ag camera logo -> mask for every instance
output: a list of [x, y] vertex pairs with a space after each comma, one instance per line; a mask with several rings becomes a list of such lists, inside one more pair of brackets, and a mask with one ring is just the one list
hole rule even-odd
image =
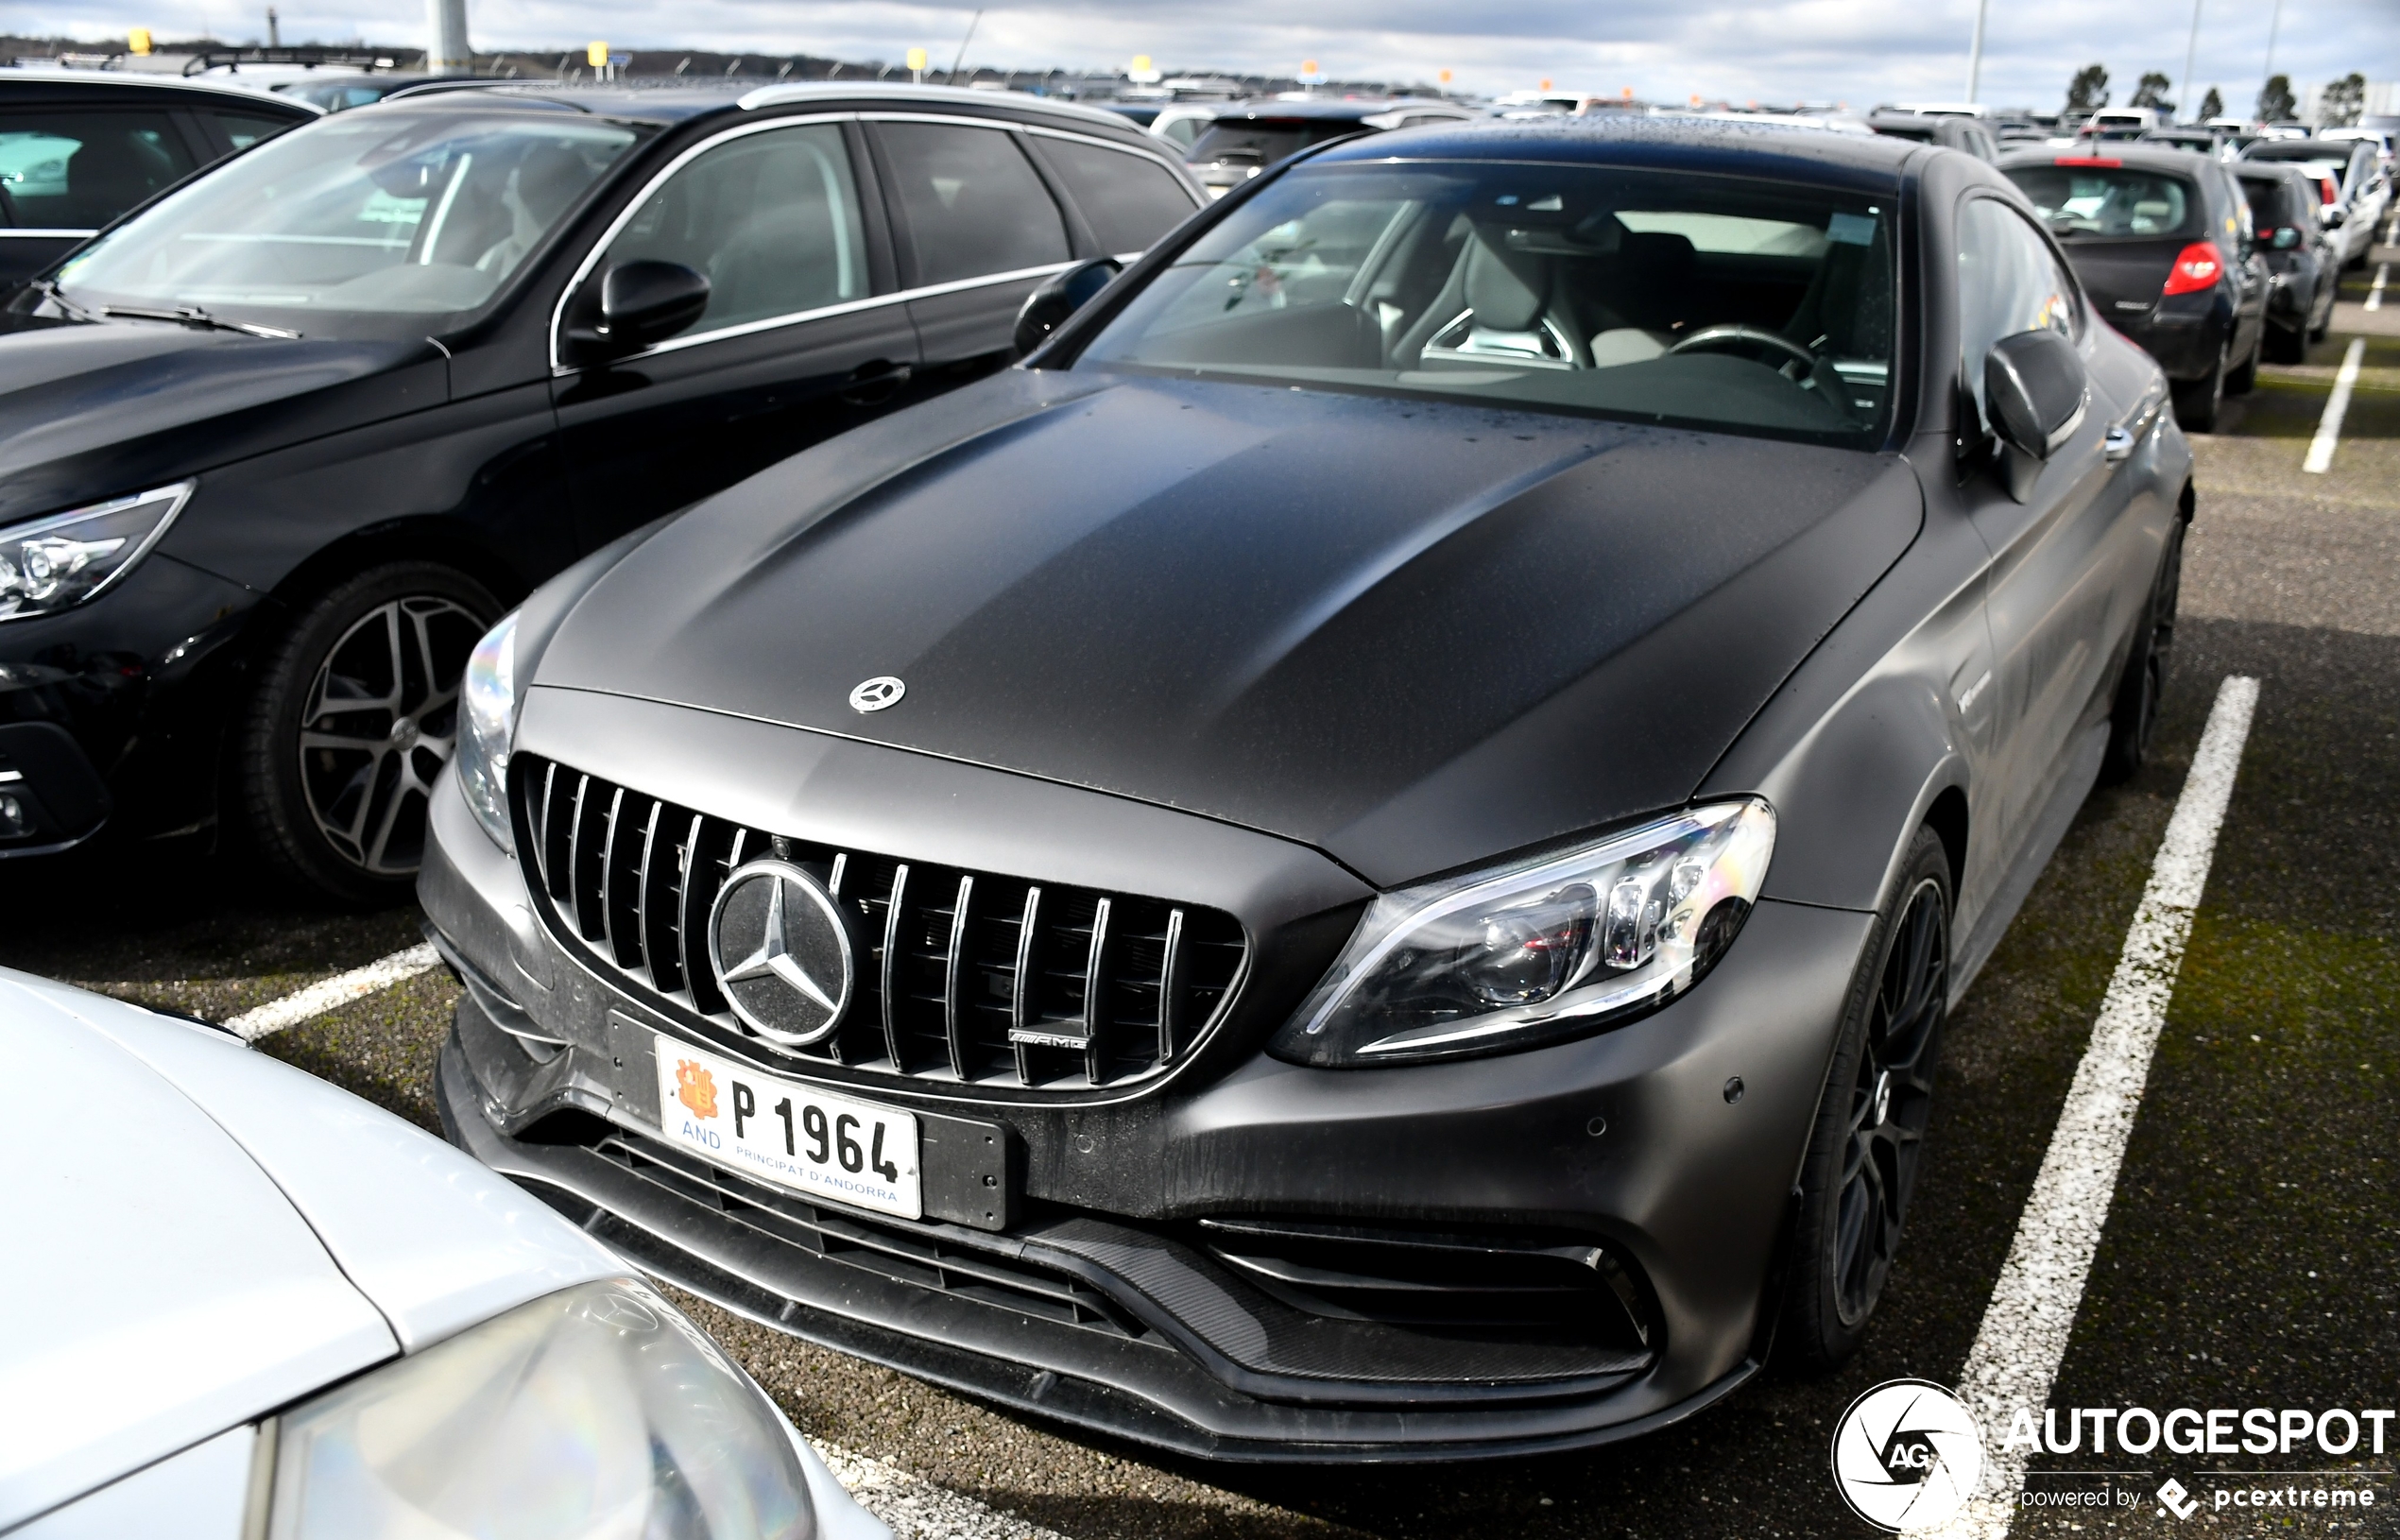
[[1963, 1508], [1981, 1478], [1984, 1462], [1983, 1443], [1971, 1413], [1949, 1390], [1928, 1381], [1902, 1378], [1877, 1385], [1854, 1401], [1837, 1424], [1830, 1456], [1836, 1486], [1852, 1510], [1867, 1522], [1894, 1532], [1918, 1531], [1945, 1523]]

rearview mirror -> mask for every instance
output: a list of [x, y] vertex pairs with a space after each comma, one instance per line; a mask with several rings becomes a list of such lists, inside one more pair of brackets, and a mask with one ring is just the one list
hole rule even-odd
[[2012, 452], [2011, 493], [2023, 500], [2039, 467], [2080, 428], [2087, 412], [2088, 376], [2072, 342], [2064, 334], [2044, 328], [2006, 336], [1993, 346], [1984, 363], [1984, 396], [1993, 431]]
[[1031, 293], [1020, 309], [1014, 331], [1014, 349], [1021, 359], [1046, 341], [1069, 317], [1106, 287], [1123, 268], [1116, 260], [1104, 258], [1084, 261], [1054, 276]]
[[617, 264], [608, 270], [599, 286], [596, 308], [587, 299], [577, 302], [578, 319], [567, 332], [575, 353], [588, 361], [631, 354], [690, 327], [706, 311], [711, 290], [708, 277], [684, 265], [656, 260], [635, 260]]
[[2282, 227], [2273, 231], [2271, 244], [2275, 250], [2289, 250], [2299, 247], [2302, 231], [2296, 227]]

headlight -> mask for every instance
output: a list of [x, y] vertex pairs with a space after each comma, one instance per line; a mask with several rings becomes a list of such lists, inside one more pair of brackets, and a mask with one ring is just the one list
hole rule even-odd
[[809, 1540], [816, 1529], [803, 1469], [782, 1418], [708, 1338], [643, 1284], [625, 1281], [587, 1284], [537, 1300], [334, 1390], [277, 1419], [266, 1534], [272, 1540], [412, 1540], [438, 1536], [504, 1535], [524, 1540]]
[[512, 745], [515, 710], [514, 642], [518, 614], [513, 611], [499, 622], [471, 650], [463, 675], [456, 761], [460, 787], [479, 821], [504, 849], [514, 849], [506, 790], [507, 763]]
[[122, 577], [162, 537], [197, 486], [190, 481], [95, 505], [0, 530], [0, 621], [53, 613], [90, 599]]
[[1512, 1051], [1586, 1032], [1659, 1006], [1698, 981], [1731, 943], [1759, 891], [1773, 848], [1775, 817], [1764, 800], [1752, 799], [1699, 808], [1572, 852], [1378, 897], [1341, 958], [1270, 1046], [1277, 1057], [1319, 1067], [1360, 1067]]

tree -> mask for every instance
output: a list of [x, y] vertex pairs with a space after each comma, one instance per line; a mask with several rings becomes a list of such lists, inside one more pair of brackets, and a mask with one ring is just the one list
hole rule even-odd
[[2279, 74], [2270, 77], [2258, 96], [2256, 114], [2259, 120], [2271, 123], [2293, 119], [2297, 115], [2298, 106], [2291, 90], [2289, 77]]
[[2320, 95], [2318, 112], [2320, 127], [2349, 127], [2357, 123], [2362, 111], [2366, 81], [2362, 74], [2354, 72], [2341, 79], [2328, 84]]
[[2154, 109], [2165, 117], [2171, 117], [2176, 105], [2163, 94], [2173, 85], [2170, 78], [2162, 73], [2149, 72], [2141, 76], [2137, 88], [2128, 103], [2131, 107]]
[[2220, 93], [2216, 87], [2212, 86], [2203, 96], [2198, 114], [2198, 120], [2203, 123], [2224, 114], [2224, 107]]
[[2106, 106], [2109, 100], [2107, 87], [2109, 76], [2104, 67], [2096, 63], [2084, 67], [2074, 75], [2068, 88], [2066, 108], [2066, 111], [2087, 113]]

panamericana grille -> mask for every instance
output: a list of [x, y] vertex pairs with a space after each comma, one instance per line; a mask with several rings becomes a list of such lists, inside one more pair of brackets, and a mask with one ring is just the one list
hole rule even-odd
[[1223, 1006], [1244, 959], [1240, 924], [1219, 910], [849, 851], [742, 827], [523, 753], [509, 767], [523, 847], [547, 898], [551, 930], [657, 1001], [746, 1035], [717, 987], [708, 957], [707, 918], [727, 876], [745, 862], [771, 854], [812, 871], [849, 914], [858, 957], [857, 986], [841, 1024], [827, 1041], [801, 1051], [756, 1040], [774, 1052], [922, 1079], [1071, 1090], [1119, 1085], [1159, 1072], [1186, 1055]]

